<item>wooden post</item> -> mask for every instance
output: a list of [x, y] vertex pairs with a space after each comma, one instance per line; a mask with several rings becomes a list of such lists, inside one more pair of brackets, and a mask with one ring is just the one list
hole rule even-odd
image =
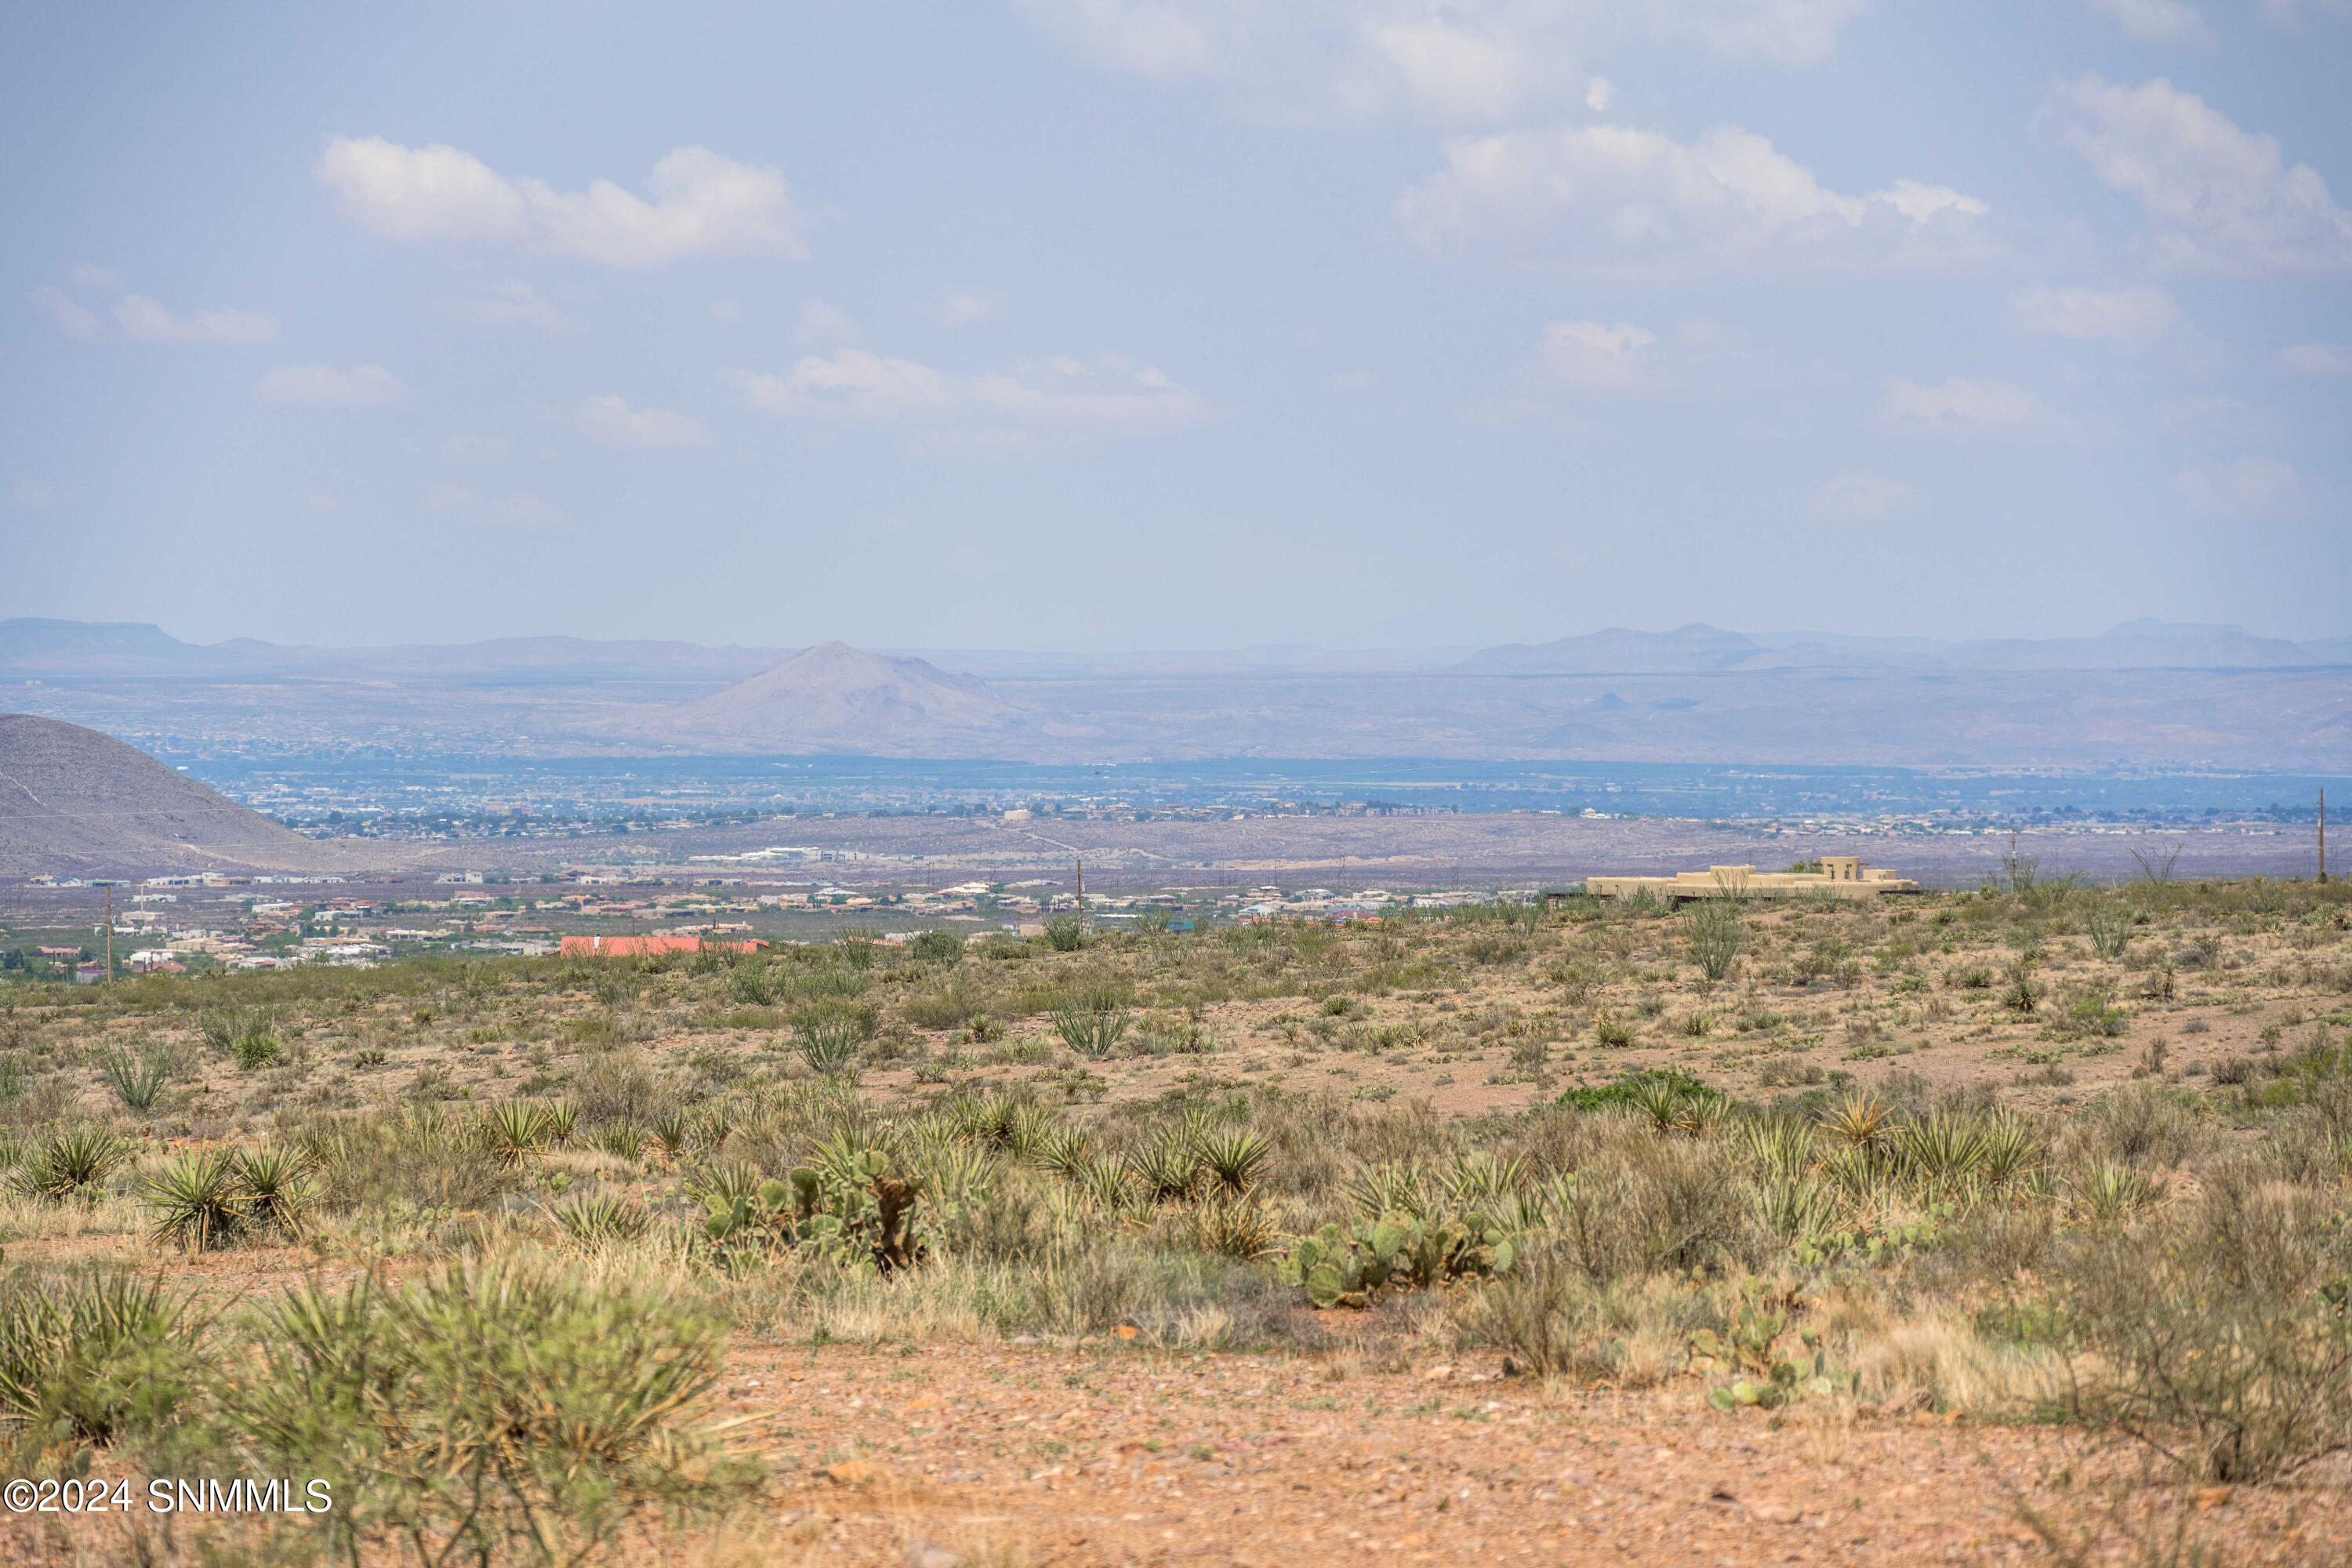
[[105, 979], [110, 984], [113, 976], [114, 965], [112, 902], [111, 883], [105, 888], [106, 963]]
[[1086, 923], [1086, 907], [1084, 901], [1083, 864], [1082, 855], [1074, 859], [1076, 868], [1077, 915], [1080, 931], [1084, 931]]
[[2323, 786], [2318, 793], [2317, 832], [2317, 883], [2324, 885], [2328, 881], [2326, 857], [2326, 812], [2325, 791]]

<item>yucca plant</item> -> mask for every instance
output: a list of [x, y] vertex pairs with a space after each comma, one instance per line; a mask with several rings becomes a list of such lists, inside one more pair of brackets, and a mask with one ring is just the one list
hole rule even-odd
[[18, 1165], [11, 1179], [20, 1193], [47, 1201], [60, 1202], [71, 1197], [93, 1195], [128, 1156], [129, 1145], [110, 1131], [95, 1127], [77, 1127], [55, 1133], [34, 1148]]
[[1856, 1092], [1823, 1111], [1819, 1122], [1822, 1132], [1835, 1141], [1852, 1147], [1876, 1148], [1892, 1130], [1893, 1110], [1884, 1101], [1868, 1093]]
[[1835, 1193], [1828, 1186], [1806, 1174], [1773, 1175], [1752, 1187], [1749, 1206], [1763, 1227], [1785, 1243], [1801, 1244], [1822, 1237], [1834, 1226], [1839, 1213]]
[[1104, 1209], [1115, 1211], [1126, 1207], [1134, 1194], [1132, 1173], [1125, 1161], [1108, 1155], [1097, 1155], [1083, 1158], [1067, 1173], [1067, 1179], [1087, 1200]]
[[1066, 1006], [1055, 1013], [1055, 1032], [1070, 1049], [1090, 1059], [1105, 1059], [1113, 1054], [1130, 1026], [1130, 1017], [1123, 1008], [1098, 1004], [1087, 1006]]
[[1916, 1178], [1937, 1185], [1963, 1181], [1980, 1169], [1987, 1152], [1983, 1124], [1973, 1118], [1940, 1111], [1895, 1129], [1890, 1141], [1893, 1153], [1901, 1168]]
[[650, 1132], [661, 1153], [673, 1160], [681, 1156], [687, 1150], [691, 1133], [691, 1123], [684, 1110], [673, 1110], [658, 1114], [651, 1124]]
[[96, 1272], [36, 1284], [18, 1277], [0, 1284], [0, 1423], [92, 1446], [110, 1443], [129, 1426], [166, 1413], [184, 1390], [191, 1330], [183, 1300], [156, 1278]]
[[145, 1183], [145, 1198], [157, 1214], [150, 1237], [158, 1245], [169, 1243], [186, 1252], [200, 1252], [228, 1244], [247, 1226], [250, 1204], [241, 1183], [236, 1157], [224, 1149], [192, 1151], [180, 1155]]
[[1254, 1183], [1260, 1169], [1272, 1153], [1273, 1142], [1266, 1135], [1249, 1130], [1209, 1136], [1198, 1143], [1202, 1163], [1230, 1193], [1244, 1193]]
[[604, 1152], [634, 1163], [642, 1158], [645, 1141], [644, 1130], [635, 1122], [620, 1121], [610, 1124], [600, 1131], [596, 1138], [596, 1145]]
[[548, 1143], [556, 1148], [569, 1147], [579, 1132], [579, 1109], [573, 1101], [557, 1100], [544, 1106], [541, 1116], [541, 1130]]
[[1490, 1152], [1478, 1151], [1457, 1155], [1444, 1177], [1449, 1201], [1456, 1208], [1485, 1208], [1501, 1205], [1529, 1184], [1532, 1170], [1524, 1155], [1499, 1156]]
[[111, 1047], [101, 1057], [100, 1072], [125, 1109], [144, 1113], [153, 1108], [170, 1079], [172, 1064], [169, 1050], [156, 1047], [139, 1056], [122, 1047]]
[[2041, 1142], [2032, 1127], [2021, 1118], [2003, 1110], [1990, 1117], [1984, 1125], [1984, 1153], [1979, 1166], [1986, 1181], [1997, 1189], [2019, 1183], [2032, 1174], [2042, 1157]]
[[1744, 1136], [1750, 1155], [1771, 1176], [1784, 1181], [1802, 1174], [1812, 1163], [1815, 1139], [1810, 1128], [1801, 1121], [1775, 1115], [1748, 1122]]
[[797, 1026], [798, 1047], [803, 1058], [812, 1071], [827, 1075], [845, 1073], [853, 1067], [865, 1037], [856, 1019], [845, 1015], [825, 1014], [803, 1018]]
[[1283, 1232], [1273, 1210], [1252, 1195], [1217, 1193], [1193, 1206], [1191, 1212], [1191, 1239], [1197, 1249], [1251, 1262], [1276, 1251]]
[[1165, 1130], [1128, 1155], [1128, 1163], [1139, 1186], [1151, 1200], [1158, 1202], [1180, 1201], [1191, 1198], [1201, 1185], [1204, 1173], [1194, 1142], [1174, 1130]]
[[2111, 1225], [2153, 1205], [2163, 1194], [2162, 1183], [2157, 1178], [2132, 1166], [2102, 1161], [2076, 1177], [2073, 1184], [2077, 1205], [2094, 1224]]
[[632, 1241], [645, 1233], [650, 1218], [642, 1207], [612, 1194], [580, 1197], [557, 1207], [552, 1213], [558, 1226], [576, 1244], [593, 1249]]
[[1390, 1215], [1422, 1217], [1429, 1212], [1432, 1180], [1426, 1167], [1417, 1158], [1368, 1165], [1359, 1170], [1343, 1186], [1343, 1195], [1356, 1214], [1368, 1221]]
[[239, 1152], [236, 1158], [235, 1172], [250, 1224], [257, 1229], [273, 1230], [291, 1238], [299, 1239], [317, 1197], [307, 1155], [297, 1150], [265, 1147]]
[[500, 1164], [510, 1166], [520, 1164], [542, 1147], [545, 1136], [543, 1114], [540, 1107], [524, 1102], [509, 1102], [490, 1108], [485, 1115], [481, 1129], [489, 1155]]
[[271, 1065], [278, 1061], [284, 1054], [283, 1043], [276, 1034], [265, 1028], [258, 1028], [239, 1036], [231, 1044], [229, 1052], [240, 1067], [249, 1070]]

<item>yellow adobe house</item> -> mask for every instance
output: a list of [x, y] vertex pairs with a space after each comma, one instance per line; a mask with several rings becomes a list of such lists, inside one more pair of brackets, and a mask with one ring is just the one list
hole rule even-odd
[[1726, 897], [1789, 897], [1809, 894], [1859, 900], [1891, 893], [1917, 893], [1917, 881], [1897, 877], [1884, 868], [1866, 868], [1860, 857], [1822, 856], [1821, 871], [1759, 872], [1752, 866], [1713, 866], [1703, 871], [1684, 871], [1666, 877], [1630, 876], [1588, 878], [1585, 891], [1597, 897], [1627, 898], [1645, 890], [1657, 897], [1676, 900]]

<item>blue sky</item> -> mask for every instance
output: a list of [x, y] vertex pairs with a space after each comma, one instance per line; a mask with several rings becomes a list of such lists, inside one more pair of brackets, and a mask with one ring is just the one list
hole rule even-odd
[[0, 57], [0, 614], [155, 620], [183, 637], [373, 643], [550, 632], [793, 645], [1132, 647], [1529, 641], [1619, 625], [1986, 635], [2083, 633], [2140, 614], [2340, 637], [2352, 575], [2352, 5], [2346, 0], [2072, 0], [1962, 6], [1857, 0], [1014, 0], [1001, 5], [510, 4], [19, 8]]

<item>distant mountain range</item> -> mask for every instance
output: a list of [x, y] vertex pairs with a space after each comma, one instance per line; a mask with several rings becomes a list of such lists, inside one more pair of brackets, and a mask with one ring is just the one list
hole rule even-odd
[[2304, 644], [2256, 636], [2242, 626], [2137, 620], [2117, 625], [2097, 637], [1953, 641], [1805, 633], [1750, 636], [1696, 623], [1660, 634], [1616, 628], [1538, 645], [1505, 645], [1478, 651], [1460, 665], [1465, 671], [1502, 674], [1675, 674], [1798, 668], [2002, 670], [2225, 669], [2288, 668], [2352, 663], [2352, 638]]
[[2292, 642], [2227, 626], [2133, 620], [2095, 637], [1960, 641], [1808, 633], [1740, 633], [1696, 624], [1661, 633], [1616, 628], [1537, 645], [1409, 652], [1264, 647], [1213, 653], [1087, 655], [721, 647], [675, 642], [518, 637], [448, 647], [308, 649], [248, 641], [193, 646], [150, 626], [0, 621], [0, 701], [196, 754], [365, 749], [450, 754], [822, 753], [1056, 762], [1229, 757], [1539, 760], [1994, 767], [2202, 767], [2264, 771], [2352, 768], [2352, 638]]
[[[1448, 649], [1330, 649], [1304, 645], [1276, 645], [1240, 649], [1102, 654], [987, 650], [894, 650], [947, 671], [993, 679], [1080, 679], [1129, 675], [1409, 672], [1450, 668], [1471, 674], [1685, 674], [1792, 668], [2039, 670], [2158, 668], [2280, 668], [2352, 664], [2352, 637], [2297, 642], [2255, 635], [2241, 626], [2176, 623], [2146, 618], [2122, 623], [2095, 637], [1953, 640], [1811, 633], [1741, 633], [1695, 623], [1662, 633], [1614, 627], [1540, 644], [1506, 644], [1468, 652]], [[187, 643], [150, 624], [24, 618], [0, 621], [0, 675], [66, 679], [115, 677], [259, 679], [426, 676], [458, 679], [740, 680], [808, 649], [555, 637], [499, 638], [463, 644], [327, 648], [240, 638], [207, 645]]]

